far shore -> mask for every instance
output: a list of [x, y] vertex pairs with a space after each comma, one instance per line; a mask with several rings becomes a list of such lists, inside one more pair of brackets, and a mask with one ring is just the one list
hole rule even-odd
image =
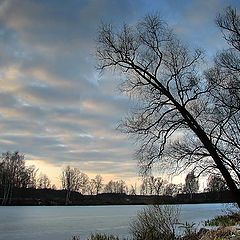
[[[192, 204], [215, 203], [230, 203], [234, 202], [234, 199], [229, 191], [223, 191], [221, 192], [209, 192], [189, 194], [178, 194], [174, 196], [158, 195], [132, 195], [112, 193], [104, 193], [96, 195], [83, 195], [77, 192], [71, 192], [71, 201], [67, 204], [70, 206], [84, 206], [117, 205], [139, 205], [162, 204]], [[66, 206], [65, 202], [66, 190], [40, 189], [14, 189], [13, 195], [11, 201], [8, 205], [17, 206]], [[1, 197], [0, 202], [1, 204]]]

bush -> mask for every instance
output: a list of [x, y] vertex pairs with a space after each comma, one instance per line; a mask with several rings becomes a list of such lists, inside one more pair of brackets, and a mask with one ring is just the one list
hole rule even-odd
[[165, 240], [171, 240], [176, 239], [176, 228], [179, 221], [179, 208], [174, 207], [165, 205], [160, 206], [156, 205], [154, 206], [149, 206], [147, 207], [137, 214], [137, 216], [130, 225], [130, 231], [132, 235], [134, 240], [160, 240], [158, 239]]
[[80, 237], [78, 236], [72, 236], [71, 240], [80, 240]]
[[183, 238], [181, 238], [185, 240], [189, 239], [192, 240], [198, 239], [197, 234], [198, 236], [197, 228], [194, 226], [197, 224], [193, 223], [185, 222], [184, 224], [180, 224], [179, 228], [182, 228], [183, 230]]

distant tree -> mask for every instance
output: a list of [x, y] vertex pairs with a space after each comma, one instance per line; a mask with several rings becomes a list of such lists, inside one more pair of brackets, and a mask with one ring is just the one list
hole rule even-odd
[[99, 194], [100, 192], [103, 188], [103, 179], [101, 175], [96, 175], [94, 179], [91, 179], [88, 183], [88, 194], [92, 195]]
[[117, 181], [110, 180], [105, 186], [104, 189], [104, 193], [121, 193], [119, 194], [125, 193], [125, 195], [128, 191], [128, 188], [124, 181], [123, 180]]
[[95, 186], [96, 192], [96, 194], [99, 194], [103, 187], [103, 179], [101, 175], [96, 175], [94, 179]]
[[87, 194], [93, 195], [96, 194], [95, 186], [95, 182], [94, 179], [91, 179], [88, 183], [88, 185], [87, 190], [88, 188]]
[[137, 187], [136, 182], [135, 184], [130, 186], [128, 194], [131, 195], [137, 195]]
[[180, 194], [184, 192], [184, 185], [182, 183], [178, 183], [180, 184], [177, 184], [177, 194]]
[[208, 177], [207, 186], [207, 190], [210, 191], [217, 192], [227, 190], [227, 186], [226, 182], [220, 175], [216, 174], [212, 174]]
[[117, 193], [123, 193], [128, 194], [128, 187], [126, 183], [124, 182], [126, 181], [121, 180], [119, 181], [117, 181], [116, 184], [117, 187], [116, 190]]
[[21, 168], [19, 168], [19, 171], [14, 181], [14, 187], [19, 188], [36, 188], [36, 175], [38, 170], [34, 165], [30, 166], [25, 166], [25, 161], [24, 161], [20, 164], [22, 164]]
[[148, 185], [149, 194], [151, 195], [155, 195], [155, 180], [154, 176], [150, 176], [148, 177], [147, 178], [147, 185], [148, 183], [147, 187]]
[[143, 180], [140, 186], [140, 195], [147, 195], [148, 193], [148, 183], [146, 178], [143, 178]]
[[166, 180], [165, 182], [161, 177], [156, 177], [158, 178], [155, 178], [153, 182], [154, 184], [154, 190], [156, 195], [160, 195], [163, 191], [164, 184], [166, 184]]
[[163, 187], [165, 183], [166, 185], [166, 181], [159, 177], [149, 176], [145, 176], [143, 179], [142, 183], [140, 187], [140, 191], [142, 195], [160, 195], [163, 191]]
[[73, 168], [68, 165], [62, 171], [61, 179], [62, 183], [62, 188], [66, 190], [66, 198], [65, 203], [67, 206], [70, 202], [70, 200], [71, 192], [76, 191], [83, 190], [85, 186], [84, 184], [86, 184], [86, 175], [81, 172], [78, 168]]
[[179, 193], [178, 186], [177, 184], [169, 183], [165, 185], [164, 188], [164, 195], [173, 196]]
[[89, 179], [88, 175], [82, 172], [80, 172], [79, 175], [79, 186], [78, 191], [82, 194], [86, 194], [88, 190], [89, 180]]
[[[239, 168], [239, 107], [238, 103], [239, 95], [239, 58], [240, 26], [239, 15], [235, 12], [227, 11], [216, 21], [223, 31], [226, 39], [237, 52], [230, 60], [225, 62], [235, 73], [234, 88], [230, 89], [236, 92], [235, 97], [227, 96], [232, 102], [231, 106], [237, 106], [225, 115], [219, 114], [216, 98], [219, 94], [213, 94], [214, 84], [212, 85], [210, 73], [206, 77], [201, 74], [203, 54], [200, 50], [191, 51], [180, 41], [166, 23], [156, 15], [148, 15], [134, 26], [124, 25], [120, 31], [115, 31], [110, 24], [100, 26], [97, 48], [97, 55], [100, 70], [110, 69], [119, 71], [127, 77], [121, 86], [122, 91], [136, 99], [137, 103], [132, 112], [122, 123], [120, 127], [122, 131], [133, 136], [138, 143], [139, 149], [136, 154], [143, 172], [148, 171], [157, 162], [161, 162], [161, 168], [179, 170], [185, 170], [190, 168], [194, 165], [199, 174], [214, 167], [220, 171], [240, 207], [240, 196], [236, 180], [240, 181]], [[225, 83], [221, 89], [217, 88], [216, 92], [227, 89]], [[232, 53], [229, 51], [227, 60]], [[230, 157], [232, 152], [235, 157]]]
[[114, 182], [115, 181], [111, 180], [104, 186], [104, 188], [103, 192], [106, 193], [114, 193]]
[[46, 174], [43, 174], [41, 173], [38, 179], [38, 188], [41, 189], [47, 189], [51, 187], [51, 182], [49, 178]]
[[199, 188], [199, 183], [197, 177], [195, 175], [194, 171], [192, 171], [186, 175], [185, 181], [184, 192], [191, 195], [191, 199], [192, 198], [192, 194], [198, 192]]
[[14, 187], [27, 187], [30, 178], [28, 174], [29, 173], [28, 168], [26, 168], [24, 159], [24, 155], [19, 153], [20, 152], [7, 152], [2, 154], [2, 156], [0, 160], [0, 186], [1, 186], [3, 190], [2, 205], [6, 205], [11, 203], [11, 200]]
[[28, 177], [27, 188], [37, 188], [37, 175], [38, 169], [33, 165], [31, 166], [26, 167], [26, 169]]

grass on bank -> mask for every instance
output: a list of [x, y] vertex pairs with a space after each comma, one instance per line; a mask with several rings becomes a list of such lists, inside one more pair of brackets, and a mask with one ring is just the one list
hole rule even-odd
[[205, 226], [220, 226], [225, 227], [229, 226], [240, 225], [240, 213], [235, 213], [231, 215], [226, 215], [218, 216], [210, 220], [205, 221]]
[[227, 204], [225, 207], [225, 214], [218, 216], [215, 217], [215, 218], [205, 221], [205, 226], [212, 226], [210, 227], [217, 226], [224, 227], [231, 226], [240, 225], [240, 211], [239, 207], [235, 204]]

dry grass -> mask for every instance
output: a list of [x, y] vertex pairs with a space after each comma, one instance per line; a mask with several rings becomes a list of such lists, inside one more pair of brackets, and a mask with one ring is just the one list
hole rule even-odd
[[[236, 228], [232, 227], [220, 227], [222, 228], [217, 228], [219, 229], [209, 231], [202, 236], [199, 240], [224, 240], [231, 239], [231, 237], [237, 234], [237, 232]], [[240, 235], [239, 238], [234, 238], [236, 239], [240, 239]]]

